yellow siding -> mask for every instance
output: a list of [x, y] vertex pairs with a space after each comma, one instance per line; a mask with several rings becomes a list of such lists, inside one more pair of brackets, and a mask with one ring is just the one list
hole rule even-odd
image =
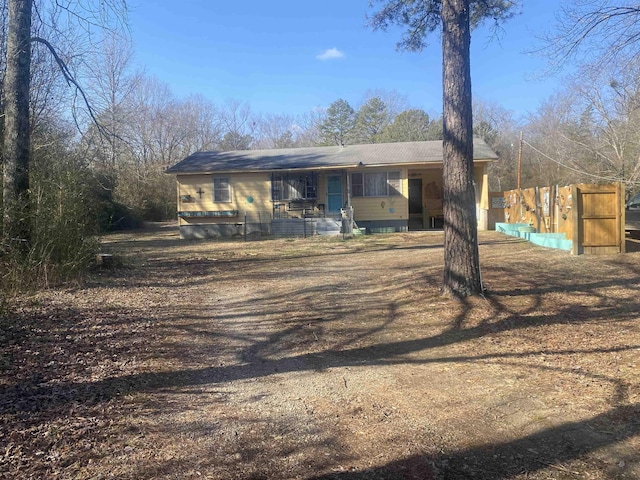
[[476, 202], [479, 208], [487, 210], [489, 209], [489, 200], [488, 181], [487, 164], [476, 164], [474, 168], [474, 179], [476, 183]]
[[[248, 214], [259, 211], [267, 211], [271, 212], [272, 208], [271, 195], [271, 177], [270, 173], [260, 172], [262, 173], [239, 174], [231, 176], [232, 194], [233, 202], [238, 210], [244, 211]], [[254, 201], [250, 202], [251, 198]]]
[[[208, 210], [205, 207], [207, 200], [211, 198], [212, 192], [212, 180], [210, 175], [193, 175], [183, 176], [177, 175], [178, 197], [178, 211], [199, 211]], [[193, 199], [189, 202], [183, 202], [182, 197], [188, 195]], [[202, 197], [197, 193], [200, 188], [203, 192]]]
[[[245, 213], [249, 216], [257, 216], [259, 212], [272, 212], [270, 173], [265, 172], [257, 173], [210, 175], [177, 175], [178, 195], [178, 211], [184, 212], [195, 211], [221, 211], [238, 210], [238, 217], [244, 217]], [[231, 202], [213, 202], [213, 178], [217, 176], [229, 178], [231, 187]], [[236, 222], [237, 218], [229, 217], [193, 217], [188, 219], [180, 218], [180, 224], [197, 223], [221, 223]], [[183, 203], [182, 196], [189, 195], [193, 201]], [[202, 194], [197, 193], [200, 189]]]
[[[401, 175], [402, 195], [397, 196], [375, 197], [352, 197], [351, 201], [354, 210], [354, 214], [356, 221], [390, 220], [406, 220], [409, 218], [408, 209], [408, 181], [406, 169], [400, 169]], [[367, 170], [367, 172], [372, 171], [397, 171], [398, 169], [388, 168], [383, 169]]]
[[[244, 216], [266, 218], [273, 212], [273, 204], [271, 200], [271, 176], [270, 172], [211, 175], [177, 175], [178, 195], [178, 211], [223, 211], [238, 210], [238, 217], [202, 217], [180, 218], [180, 224], [197, 223], [234, 223], [243, 220]], [[365, 170], [370, 172], [400, 170], [401, 174], [402, 195], [381, 197], [355, 197], [351, 198], [356, 220], [368, 221], [381, 220], [405, 220], [409, 219], [408, 184], [408, 170], [404, 168], [396, 169], [387, 167]], [[441, 214], [443, 200], [432, 198], [428, 194], [429, 189], [442, 190], [441, 169], [415, 171], [411, 175], [421, 174], [423, 179], [423, 195], [424, 207], [435, 214]], [[486, 164], [476, 165], [474, 176], [478, 189], [477, 193], [479, 208], [488, 210], [488, 188]], [[231, 202], [213, 202], [213, 180], [214, 176], [229, 177], [231, 186]], [[326, 204], [326, 176], [334, 172], [326, 172], [318, 176], [318, 204]], [[182, 196], [189, 195], [193, 201], [183, 203]], [[343, 186], [345, 202], [347, 193], [346, 182]], [[343, 170], [335, 174], [345, 174]]]

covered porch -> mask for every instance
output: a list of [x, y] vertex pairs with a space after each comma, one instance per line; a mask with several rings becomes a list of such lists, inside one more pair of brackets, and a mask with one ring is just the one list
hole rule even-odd
[[442, 229], [444, 221], [443, 214], [443, 181], [442, 177], [443, 173], [442, 168], [428, 168], [430, 169], [409, 170], [408, 177], [408, 206], [409, 218], [408, 227], [410, 231], [434, 229]]
[[288, 171], [271, 173], [271, 185], [272, 215], [274, 219], [327, 218], [334, 218], [339, 219], [343, 208], [349, 204], [348, 179], [348, 174], [346, 170], [311, 170], [307, 171]]

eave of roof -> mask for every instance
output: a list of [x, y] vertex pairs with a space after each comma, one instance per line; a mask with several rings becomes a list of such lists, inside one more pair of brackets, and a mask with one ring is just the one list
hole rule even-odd
[[[165, 171], [171, 174], [196, 174], [222, 172], [239, 172], [308, 169], [346, 168], [360, 166], [368, 167], [393, 165], [438, 164], [443, 162], [442, 141], [429, 141], [425, 142], [407, 142], [322, 147], [218, 152], [196, 152]], [[474, 161], [492, 161], [498, 156], [480, 139], [474, 139]]]

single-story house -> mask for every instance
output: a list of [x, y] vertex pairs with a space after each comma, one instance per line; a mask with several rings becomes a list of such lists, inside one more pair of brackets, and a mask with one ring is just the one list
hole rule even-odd
[[[179, 226], [181, 238], [201, 238], [259, 232], [263, 234], [296, 233], [301, 227], [308, 233], [338, 232], [341, 215], [350, 210], [358, 227], [376, 231], [401, 231], [442, 228], [442, 198], [443, 154], [442, 141], [426, 141], [378, 144], [217, 152], [196, 152], [165, 171], [176, 175]], [[474, 174], [476, 189], [476, 204], [479, 229], [486, 229], [489, 204], [487, 166], [497, 156], [481, 139], [474, 139]]]

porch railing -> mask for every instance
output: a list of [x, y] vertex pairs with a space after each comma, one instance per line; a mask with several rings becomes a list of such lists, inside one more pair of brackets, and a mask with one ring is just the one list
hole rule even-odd
[[325, 208], [325, 204], [319, 203], [313, 199], [299, 199], [297, 200], [274, 202], [273, 207], [273, 218], [324, 218], [326, 215]]

